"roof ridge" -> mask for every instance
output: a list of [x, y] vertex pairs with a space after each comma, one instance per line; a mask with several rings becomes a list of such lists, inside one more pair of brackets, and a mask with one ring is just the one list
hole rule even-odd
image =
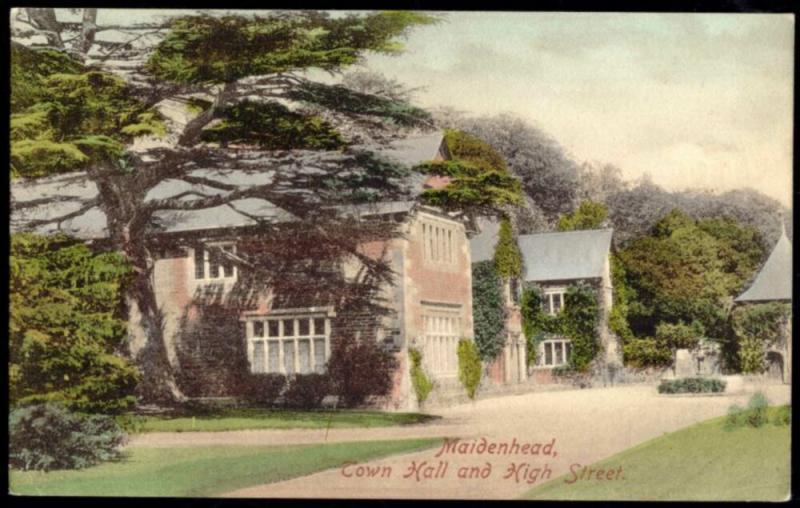
[[519, 237], [532, 236], [537, 236], [559, 234], [563, 235], [570, 234], [582, 233], [593, 232], [612, 232], [613, 234], [614, 228], [600, 228], [598, 229], [584, 229], [580, 230], [560, 231], [551, 231], [532, 233], [528, 233], [519, 235]]

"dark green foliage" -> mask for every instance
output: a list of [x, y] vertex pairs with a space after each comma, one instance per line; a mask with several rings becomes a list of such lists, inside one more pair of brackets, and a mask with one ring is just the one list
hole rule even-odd
[[673, 362], [673, 351], [664, 343], [651, 338], [632, 338], [624, 343], [623, 350], [624, 365], [635, 368], [662, 367], [669, 365]]
[[426, 189], [421, 196], [427, 203], [449, 209], [476, 212], [483, 211], [489, 214], [496, 213], [500, 206], [521, 204], [522, 200], [520, 181], [510, 174], [503, 159], [489, 144], [463, 131], [445, 130], [445, 142], [452, 159], [443, 161], [431, 161], [417, 166], [417, 170], [425, 173], [449, 177], [451, 182], [445, 187], [438, 189]]
[[247, 403], [255, 407], [269, 407], [274, 406], [286, 387], [287, 383], [286, 376], [279, 374], [255, 373], [245, 373], [239, 372], [237, 375], [241, 381], [235, 392]]
[[[746, 425], [757, 428], [762, 426], [768, 422], [770, 418], [770, 413], [769, 402], [762, 392], [756, 392], [751, 397], [746, 408], [742, 408], [735, 404], [730, 407], [726, 419], [726, 427], [730, 428], [741, 427]], [[783, 406], [774, 410], [773, 422], [777, 425], [781, 425], [790, 423], [784, 415], [789, 411], [790, 406]]]
[[261, 103], [244, 101], [224, 109], [219, 115], [224, 120], [202, 132], [201, 140], [225, 144], [231, 143], [252, 144], [266, 150], [310, 149], [323, 150], [334, 150], [345, 146], [345, 142], [335, 129], [319, 117], [304, 115], [290, 111], [286, 106], [272, 102]]
[[695, 321], [690, 325], [686, 325], [684, 322], [680, 321], [674, 324], [666, 323], [659, 323], [656, 327], [655, 340], [664, 343], [670, 350], [681, 349], [693, 349], [698, 346], [700, 339], [704, 333], [703, 327], [699, 322]]
[[569, 365], [578, 372], [586, 372], [589, 368], [591, 363], [597, 355], [600, 349], [597, 337], [597, 331], [599, 312], [596, 293], [592, 288], [584, 284], [577, 284], [569, 287], [565, 295], [564, 309], [559, 317], [563, 320], [565, 333], [572, 343], [572, 349], [569, 360]]
[[118, 253], [96, 253], [81, 243], [62, 236], [44, 237], [26, 233], [11, 235], [10, 271], [9, 374], [10, 380], [9, 393], [11, 405], [37, 401], [60, 400], [73, 409], [92, 412], [118, 412], [134, 403], [133, 390], [139, 377], [136, 369], [116, 353], [125, 348], [127, 329], [122, 307], [122, 286], [132, 270]]
[[630, 296], [631, 292], [627, 284], [624, 267], [622, 263], [616, 255], [612, 254], [610, 257], [611, 276], [613, 289], [613, 303], [612, 308], [609, 314], [609, 329], [621, 339], [623, 346], [634, 339], [628, 320], [629, 304]]
[[328, 362], [328, 371], [332, 393], [339, 396], [339, 406], [350, 407], [359, 406], [371, 396], [385, 396], [391, 391], [393, 374], [398, 364], [394, 356], [380, 349], [377, 343], [373, 341], [359, 341], [343, 337], [334, 342], [331, 357]]
[[289, 91], [288, 97], [302, 102], [312, 106], [322, 106], [337, 113], [349, 116], [370, 116], [383, 119], [400, 126], [414, 127], [430, 125], [431, 117], [428, 112], [403, 101], [381, 97], [351, 90], [344, 86], [306, 82]]
[[490, 360], [496, 357], [504, 347], [506, 332], [505, 325], [507, 313], [502, 290], [503, 281], [497, 272], [493, 261], [484, 261], [473, 264], [472, 275], [473, 315], [475, 340], [481, 359]]
[[480, 383], [482, 372], [482, 366], [478, 350], [474, 341], [466, 339], [459, 340], [457, 352], [458, 362], [459, 379], [467, 392], [468, 398], [474, 399], [478, 387]]
[[324, 397], [330, 394], [331, 390], [330, 381], [327, 375], [312, 373], [313, 374], [296, 375], [290, 382], [288, 387], [283, 395], [285, 407], [297, 409], [316, 409], [320, 407]]
[[522, 273], [522, 255], [515, 239], [511, 223], [507, 218], [501, 221], [498, 236], [498, 240], [495, 247], [494, 258], [495, 269], [499, 275], [505, 279], [509, 279], [513, 277], [519, 277]]
[[147, 67], [157, 78], [180, 83], [229, 83], [248, 76], [274, 74], [313, 67], [333, 71], [357, 63], [366, 50], [382, 53], [396, 53], [403, 48], [397, 40], [415, 25], [434, 23], [435, 18], [426, 14], [400, 11], [376, 12], [365, 15], [350, 14], [334, 18], [322, 11], [283, 11], [264, 16], [217, 16], [203, 15], [182, 17], [173, 21], [170, 32], [158, 46], [148, 61]]
[[762, 373], [765, 369], [765, 350], [767, 346], [774, 345], [781, 339], [781, 335], [791, 313], [791, 309], [788, 304], [777, 302], [750, 304], [735, 307], [731, 314], [732, 327], [738, 342], [738, 353], [741, 371], [745, 373]]
[[624, 265], [626, 278], [630, 292], [628, 319], [633, 333], [638, 337], [654, 336], [657, 323], [700, 322], [709, 338], [723, 340], [730, 332], [727, 316], [732, 297], [738, 294], [748, 279], [756, 271], [765, 252], [756, 230], [728, 220], [709, 220], [695, 221], [679, 210], [673, 210], [657, 223], [649, 235], [632, 241], [619, 251], [619, 257]]
[[125, 440], [125, 435], [112, 417], [97, 415], [83, 415], [71, 412], [61, 404], [48, 403], [22, 407], [14, 410], [9, 415], [9, 465], [14, 468], [28, 470], [81, 469], [119, 456], [120, 448]]
[[410, 372], [412, 384], [419, 403], [423, 404], [434, 387], [434, 383], [427, 376], [422, 367], [422, 356], [421, 352], [414, 348], [409, 348], [408, 352], [410, 363]]
[[658, 392], [667, 394], [684, 393], [717, 393], [724, 392], [726, 381], [719, 379], [695, 378], [683, 378], [679, 379], [667, 380], [663, 379], [658, 387]]
[[136, 136], [147, 134], [160, 135], [164, 134], [164, 126], [156, 112], [133, 98], [131, 90], [120, 77], [83, 66], [69, 57], [49, 50], [39, 51], [13, 44], [12, 56], [11, 176], [37, 177], [82, 169], [89, 164], [107, 160], [115, 161], [122, 156], [124, 145]]
[[563, 215], [559, 220], [557, 226], [557, 231], [567, 231], [593, 229], [599, 228], [607, 218], [609, 212], [605, 204], [587, 200], [581, 202], [578, 208], [570, 214]]

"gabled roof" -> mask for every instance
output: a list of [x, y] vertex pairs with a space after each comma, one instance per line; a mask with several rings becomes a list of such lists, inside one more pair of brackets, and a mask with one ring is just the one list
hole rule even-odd
[[498, 236], [500, 225], [497, 221], [482, 217], [477, 220], [477, 225], [479, 229], [479, 233], [470, 239], [471, 260], [473, 263], [491, 260], [494, 256], [495, 247], [498, 240]]
[[608, 229], [557, 232], [520, 235], [518, 241], [523, 257], [525, 268], [525, 281], [538, 282], [602, 277], [607, 257], [609, 255], [613, 230]]
[[[100, 239], [108, 236], [106, 214], [98, 207], [93, 207], [82, 213], [76, 213], [99, 193], [97, 187], [84, 173], [73, 173], [32, 180], [12, 180], [11, 195], [15, 205], [10, 224], [12, 232], [23, 230], [30, 221], [45, 220], [73, 213], [77, 215], [58, 224], [52, 223], [38, 227], [35, 231], [43, 235], [61, 231], [81, 239]], [[182, 232], [233, 228], [251, 226], [265, 222], [269, 223], [290, 222], [298, 218], [267, 200], [256, 198], [246, 198], [216, 207], [190, 211], [160, 210], [154, 214], [155, 230], [159, 232]], [[383, 144], [357, 147], [371, 151], [380, 158], [408, 167], [436, 157], [442, 146], [442, 132], [412, 136]], [[191, 171], [189, 175], [233, 186], [239, 189], [270, 183], [275, 173], [255, 167], [251, 169], [228, 169], [202, 168]], [[144, 200], [163, 199], [196, 191], [197, 195], [184, 195], [183, 200], [199, 199], [203, 195], [225, 194], [230, 191], [176, 179], [166, 179], [149, 191]], [[404, 184], [417, 192], [421, 192], [426, 175], [412, 173]], [[394, 202], [378, 208], [380, 213], [394, 213], [399, 205]], [[310, 173], [321, 170], [311, 167], [292, 167], [293, 171]]]
[[737, 302], [791, 300], [792, 273], [792, 246], [786, 235], [784, 230], [767, 260], [748, 289], [735, 300]]

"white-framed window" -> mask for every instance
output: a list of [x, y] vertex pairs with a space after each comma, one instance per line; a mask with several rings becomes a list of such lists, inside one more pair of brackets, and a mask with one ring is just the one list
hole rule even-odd
[[236, 254], [236, 247], [234, 243], [230, 242], [220, 242], [218, 243], [211, 243], [201, 246], [195, 246], [193, 250], [194, 270], [194, 279], [198, 281], [215, 281], [236, 280], [238, 269], [229, 257], [225, 256], [225, 253]]
[[454, 226], [446, 224], [442, 222], [426, 219], [421, 221], [423, 251], [425, 260], [436, 263], [449, 264], [455, 264], [457, 258], [456, 254], [457, 244], [457, 230]]
[[251, 318], [247, 321], [246, 330], [248, 345], [248, 355], [252, 373], [278, 373], [286, 375], [316, 373], [323, 373], [330, 354], [330, 318], [322, 314], [300, 314], [298, 315], [280, 315], [272, 317]]
[[427, 371], [433, 375], [446, 376], [457, 374], [458, 368], [457, 352], [458, 342], [462, 336], [462, 321], [460, 310], [436, 308], [431, 306], [423, 309], [423, 326], [422, 347], [423, 361]]
[[551, 339], [540, 342], [539, 347], [537, 365], [545, 367], [555, 367], [567, 364], [569, 360], [569, 356], [572, 348], [570, 340], [564, 339]]
[[556, 315], [564, 309], [566, 288], [560, 287], [554, 287], [552, 288], [548, 288], [544, 290], [541, 304], [543, 312], [549, 315]]

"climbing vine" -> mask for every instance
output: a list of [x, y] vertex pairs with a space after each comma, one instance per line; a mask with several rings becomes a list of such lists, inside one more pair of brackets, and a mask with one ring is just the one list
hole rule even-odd
[[542, 311], [542, 298], [537, 288], [529, 287], [524, 290], [521, 299], [522, 326], [527, 344], [529, 365], [535, 363], [538, 344], [549, 336], [563, 336], [571, 340], [572, 344], [568, 371], [586, 372], [600, 350], [597, 334], [599, 311], [596, 292], [587, 284], [579, 283], [569, 286], [566, 292], [564, 310], [556, 316], [551, 316]]
[[481, 359], [490, 360], [496, 357], [503, 348], [505, 341], [505, 325], [507, 313], [502, 292], [502, 281], [493, 261], [484, 261], [473, 264], [472, 275], [473, 309], [475, 341]]
[[731, 315], [732, 326], [735, 334], [739, 341], [739, 359], [742, 372], [747, 373], [762, 373], [765, 368], [765, 348], [776, 343], [780, 340], [783, 327], [791, 312], [787, 304], [775, 302], [750, 305], [735, 308]]

